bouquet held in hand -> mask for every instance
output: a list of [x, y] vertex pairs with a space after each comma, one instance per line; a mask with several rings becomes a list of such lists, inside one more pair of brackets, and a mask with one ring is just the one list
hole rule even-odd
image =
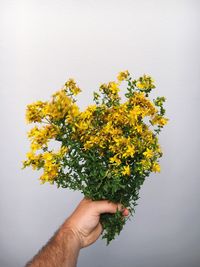
[[[85, 197], [95, 200], [101, 200], [106, 199], [129, 208], [130, 214], [132, 216], [139, 197], [139, 191], [145, 179], [152, 172], [160, 172], [159, 158], [163, 155], [158, 140], [158, 135], [168, 120], [165, 116], [163, 105], [165, 98], [160, 96], [150, 101], [149, 95], [155, 87], [153, 79], [149, 75], [144, 75], [135, 80], [127, 70], [118, 74], [116, 81], [101, 84], [98, 92], [94, 92], [94, 103], [82, 111], [78, 108], [76, 96], [82, 91], [71, 77], [65, 84], [62, 89], [53, 94], [49, 101], [38, 101], [27, 106], [26, 115], [27, 122], [36, 124], [27, 134], [30, 141], [30, 151], [23, 162], [23, 167], [31, 166], [35, 170], [43, 170], [40, 179], [41, 183], [49, 182], [63, 188], [81, 191]], [[119, 234], [127, 220], [118, 209], [115, 214], [102, 214], [100, 220], [103, 227], [102, 238], [107, 239], [107, 244]], [[121, 82], [126, 84], [125, 102], [121, 100], [119, 93]]]

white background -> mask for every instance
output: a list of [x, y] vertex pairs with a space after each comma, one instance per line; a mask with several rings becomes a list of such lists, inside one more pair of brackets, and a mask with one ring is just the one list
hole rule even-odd
[[199, 141], [200, 66], [199, 53], [200, 41], [199, 16], [200, 2], [193, 0], [160, 1], [152, 0], [96, 0], [73, 0], [23, 0], [0, 0], [0, 160], [1, 164], [0, 173], [0, 267], [19, 267], [24, 265], [48, 240], [74, 209], [83, 196], [78, 192], [61, 189], [48, 184], [40, 185], [38, 173], [28, 169], [21, 171], [21, 163], [29, 147], [26, 135], [28, 128], [24, 118], [26, 105], [37, 100], [47, 100], [53, 92], [59, 89], [69, 77], [73, 77], [83, 91], [79, 98], [79, 103], [83, 108], [92, 102], [92, 92], [97, 89], [100, 83], [114, 80], [118, 72], [127, 69], [135, 78], [145, 73], [154, 76], [157, 86], [153, 94], [167, 97], [166, 110], [170, 121], [159, 137], [164, 153], [161, 163], [162, 173], [149, 176], [142, 188], [135, 216], [124, 228], [120, 235], [107, 247], [105, 242], [100, 239], [93, 245], [81, 250], [77, 267], [91, 266], [96, 267], [110, 266], [143, 267], [196, 267], [200, 265], [199, 249], [200, 245], [200, 208]]

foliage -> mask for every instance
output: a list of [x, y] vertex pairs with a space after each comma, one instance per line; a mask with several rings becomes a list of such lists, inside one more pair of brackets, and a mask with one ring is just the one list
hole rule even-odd
[[[35, 170], [43, 169], [40, 179], [41, 183], [49, 182], [60, 187], [81, 191], [85, 196], [95, 200], [107, 199], [113, 202], [120, 203], [129, 208], [130, 214], [133, 215], [139, 196], [139, 191], [146, 177], [152, 172], [160, 172], [159, 158], [163, 155], [158, 140], [158, 134], [167, 122], [163, 105], [165, 97], [158, 97], [152, 101], [149, 98], [149, 94], [155, 87], [153, 79], [149, 75], [144, 75], [134, 80], [128, 71], [118, 73], [117, 81], [101, 84], [98, 92], [94, 92], [94, 103], [81, 112], [76, 102], [76, 97], [81, 91], [73, 79], [69, 79], [65, 84], [62, 89], [56, 92], [48, 102], [38, 101], [27, 106], [26, 115], [27, 122], [37, 124], [27, 133], [30, 140], [30, 150], [27, 154], [27, 158], [23, 163], [23, 168], [30, 166]], [[127, 220], [119, 210], [114, 214], [101, 214], [101, 221], [104, 230], [102, 238], [106, 239], [108, 244], [121, 231]], [[126, 100], [122, 102], [119, 92], [122, 81], [127, 83]], [[49, 144], [53, 140], [59, 143], [59, 150], [51, 149]]]

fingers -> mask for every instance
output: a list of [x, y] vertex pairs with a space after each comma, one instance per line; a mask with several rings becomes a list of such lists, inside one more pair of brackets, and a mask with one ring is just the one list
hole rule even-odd
[[95, 230], [96, 230], [97, 235], [100, 236], [102, 234], [103, 230], [103, 228], [100, 222], [99, 222]]
[[83, 201], [88, 203], [92, 203], [94, 204], [93, 206], [95, 210], [98, 214], [105, 213], [115, 213], [117, 210], [121, 211], [124, 216], [128, 216], [129, 214], [129, 210], [127, 208], [123, 207], [123, 205], [119, 203], [114, 203], [110, 201], [106, 200], [93, 201], [92, 199], [84, 197]]
[[128, 214], [128, 210], [126, 209], [124, 209], [123, 205], [118, 203], [118, 204], [111, 202], [110, 202], [107, 200], [102, 200], [100, 201], [95, 201], [95, 208], [96, 210], [99, 214], [104, 213], [114, 213], [118, 210], [117, 209], [120, 211], [123, 211], [123, 215], [127, 216]]
[[129, 211], [126, 207], [123, 212], [124, 217], [125, 216], [128, 216], [129, 215]]
[[86, 241], [84, 245], [84, 247], [88, 246], [95, 242], [99, 237], [102, 233], [103, 232], [103, 228], [101, 224], [102, 223], [98, 223], [96, 227], [94, 229], [89, 235], [86, 239]]

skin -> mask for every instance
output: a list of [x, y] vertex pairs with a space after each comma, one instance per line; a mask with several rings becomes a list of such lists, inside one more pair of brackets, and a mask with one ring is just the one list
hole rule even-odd
[[35, 255], [31, 261], [26, 264], [26, 267], [30, 266], [33, 267], [76, 267], [78, 257], [80, 249], [88, 246], [94, 243], [100, 236], [103, 230], [101, 223], [99, 222], [100, 214], [105, 213], [115, 213], [117, 209], [121, 211], [124, 216], [129, 216], [129, 211], [120, 204], [113, 203], [106, 200], [96, 201], [92, 201], [91, 199], [83, 198], [72, 214], [68, 217], [54, 235], [42, 249]]
[[68, 217], [54, 235], [42, 249], [34, 257], [31, 261], [26, 264], [26, 267], [66, 267], [74, 267], [76, 266], [79, 253], [80, 249], [88, 246], [95, 242], [99, 237], [103, 230], [102, 226], [99, 221], [101, 213], [115, 213], [117, 209], [121, 211], [124, 216], [130, 215], [128, 209], [122, 207], [122, 205], [113, 203], [106, 200], [92, 201], [91, 199], [83, 198], [79, 204], [70, 217]]

